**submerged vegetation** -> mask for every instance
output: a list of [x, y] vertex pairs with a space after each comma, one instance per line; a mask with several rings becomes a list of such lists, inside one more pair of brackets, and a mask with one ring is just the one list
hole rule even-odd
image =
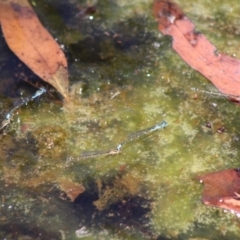
[[[24, 229], [27, 229], [27, 235], [33, 239], [37, 236], [41, 239], [72, 239], [76, 238], [93, 239], [196, 239], [237, 239], [240, 234], [239, 221], [233, 214], [204, 206], [201, 202], [202, 185], [196, 178], [199, 174], [230, 168], [239, 167], [239, 136], [238, 117], [239, 107], [225, 99], [199, 92], [194, 92], [192, 88], [214, 91], [210, 83], [184, 63], [171, 49], [171, 39], [160, 35], [151, 13], [151, 4], [147, 1], [116, 1], [112, 3], [101, 1], [95, 2], [96, 12], [79, 19], [77, 13], [77, 6], [86, 4], [86, 1], [35, 1], [35, 9], [44, 23], [63, 45], [68, 58], [71, 85], [70, 92], [70, 102], [62, 107], [57, 95], [49, 86], [45, 86], [48, 91], [46, 95], [22, 107], [14, 114], [7, 134], [1, 134], [0, 144], [2, 204], [2, 215], [0, 219], [0, 236], [13, 238], [25, 236]], [[214, 38], [215, 34], [225, 30], [221, 19], [228, 18], [228, 29], [233, 29], [236, 25], [234, 11], [222, 12], [221, 1], [214, 1], [216, 8], [209, 13], [208, 1], [192, 1], [187, 5], [179, 0], [200, 30], [204, 31], [215, 44], [224, 52], [234, 54], [238, 44], [239, 33], [229, 31], [227, 35], [231, 44], [221, 44], [229, 40]], [[13, 97], [20, 96], [20, 88], [26, 97], [37, 91], [7, 72], [22, 70], [26, 76], [29, 71], [18, 67], [19, 62], [8, 50], [3, 38], [0, 38], [0, 47], [5, 54], [0, 59], [1, 90], [5, 86], [9, 91], [1, 92], [1, 109], [4, 114], [14, 105]], [[120, 154], [87, 158], [78, 158], [83, 152], [90, 151], [108, 150], [125, 141], [129, 134], [154, 125], [164, 120], [168, 123], [168, 127], [143, 136], [125, 145]], [[65, 183], [81, 187], [79, 196], [72, 197], [72, 202]], [[200, 5], [205, 14], [197, 15], [195, 7]], [[238, 3], [232, 0], [225, 4], [234, 8]], [[13, 84], [18, 84], [14, 94], [10, 90]], [[63, 15], [67, 6], [72, 15]], [[210, 31], [206, 33], [206, 26], [211, 26]]]

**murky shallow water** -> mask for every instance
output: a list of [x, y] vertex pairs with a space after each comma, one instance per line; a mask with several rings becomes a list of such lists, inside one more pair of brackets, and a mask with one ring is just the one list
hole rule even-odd
[[[217, 98], [211, 95], [192, 91], [192, 87], [207, 90], [213, 90], [212, 85], [183, 62], [171, 49], [171, 39], [160, 35], [151, 14], [150, 1], [118, 1], [112, 2], [102, 1], [96, 2], [97, 13], [79, 20], [75, 16], [76, 7], [65, 1], [36, 1], [36, 8], [44, 23], [55, 37], [64, 44], [69, 63], [71, 86], [71, 103], [62, 107], [51, 92], [38, 101], [22, 108], [15, 117], [8, 134], [1, 137], [1, 201], [0, 236], [10, 239], [19, 239], [27, 235], [34, 239], [77, 239], [77, 234], [84, 239], [237, 239], [240, 234], [239, 221], [234, 215], [202, 205], [201, 200], [202, 185], [194, 178], [199, 174], [230, 168], [239, 167], [239, 136], [238, 117], [239, 107], [222, 98]], [[221, 51], [238, 57], [239, 24], [236, 14], [239, 9], [237, 2], [232, 0], [224, 4], [217, 0], [213, 10], [207, 1], [179, 1], [186, 13], [196, 25]], [[35, 90], [27, 88], [27, 84], [17, 81], [17, 85], [13, 84], [16, 78], [7, 72], [12, 72], [11, 67], [19, 64], [6, 48], [2, 38], [0, 45], [5, 54], [1, 59], [1, 89], [13, 89], [11, 92], [2, 90], [1, 107], [5, 111], [13, 104], [10, 97], [17, 96], [20, 88], [26, 95]], [[78, 156], [86, 151], [105, 150], [113, 148], [126, 139], [129, 134], [154, 125], [164, 120], [169, 124], [165, 129], [154, 132], [126, 144], [121, 154], [82, 159]], [[82, 185], [87, 189], [72, 203], [61, 190], [64, 183], [71, 181]], [[212, 129], [205, 127], [208, 122], [212, 122]], [[218, 134], [218, 129], [224, 127], [226, 131]], [[14, 71], [19, 72], [19, 67], [14, 67]], [[86, 3], [79, 1], [80, 6]]]

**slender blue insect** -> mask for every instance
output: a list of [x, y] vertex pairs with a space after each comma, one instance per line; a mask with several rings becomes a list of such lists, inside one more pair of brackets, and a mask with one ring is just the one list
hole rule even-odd
[[112, 155], [119, 154], [121, 150], [122, 149], [116, 149], [118, 148], [114, 149], [113, 147], [113, 149], [102, 151], [96, 151], [84, 152], [78, 157], [82, 158], [86, 158], [97, 157], [101, 156]]
[[1, 124], [0, 129], [0, 130], [3, 129], [10, 124], [11, 119], [10, 118], [8, 119], [4, 119]]
[[38, 97], [45, 93], [46, 93], [46, 89], [42, 87], [37, 91], [36, 92], [33, 96], [32, 96], [30, 100], [33, 100]]
[[117, 145], [117, 149], [120, 151], [123, 146], [124, 145], [134, 140], [143, 136], [144, 135], [148, 134], [157, 130], [159, 130], [165, 128], [167, 126], [167, 122], [166, 121], [162, 121], [162, 122], [151, 127], [135, 132], [130, 134], [127, 138], [127, 140]]
[[191, 88], [192, 91], [193, 89], [193, 91], [202, 93], [209, 94], [211, 95], [220, 97], [233, 98], [239, 99], [240, 97], [240, 96], [236, 95], [229, 94], [225, 94], [220, 92], [212, 91], [204, 90], [196, 88]]
[[79, 156], [79, 158], [86, 158], [102, 156], [107, 155], [112, 155], [119, 154], [121, 151], [123, 146], [128, 143], [142, 136], [150, 133], [157, 130], [165, 128], [167, 126], [167, 122], [166, 121], [162, 121], [162, 122], [146, 129], [141, 130], [133, 133], [128, 136], [126, 141], [120, 143], [114, 148], [109, 150], [103, 151], [94, 151], [86, 152]]
[[167, 122], [166, 121], [162, 121], [162, 122], [146, 129], [141, 130], [137, 132], [135, 132], [131, 134], [128, 136], [128, 140], [127, 142], [131, 141], [142, 136], [157, 130], [162, 129], [167, 126]]
[[26, 104], [30, 101], [32, 101], [36, 98], [40, 96], [45, 93], [46, 93], [46, 89], [42, 87], [40, 89], [35, 92], [32, 96], [24, 98], [25, 99], [20, 99], [22, 100], [6, 114], [5, 118], [2, 122], [0, 128], [1, 131], [3, 129], [10, 124], [11, 120], [11, 118], [12, 118], [15, 111], [22, 106]]

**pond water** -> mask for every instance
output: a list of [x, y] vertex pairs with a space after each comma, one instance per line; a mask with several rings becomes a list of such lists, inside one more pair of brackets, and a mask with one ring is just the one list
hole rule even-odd
[[[0, 136], [1, 182], [1, 198], [0, 235], [2, 239], [166, 239], [239, 239], [240, 234], [239, 221], [235, 215], [222, 210], [205, 206], [200, 202], [203, 186], [195, 177], [199, 175], [224, 169], [239, 167], [239, 158], [240, 128], [238, 124], [238, 116], [240, 108], [223, 97], [218, 97], [203, 91], [217, 91], [210, 82], [188, 66], [171, 48], [171, 38], [163, 36], [159, 33], [151, 10], [152, 2], [145, 0], [127, 1], [123, 0], [109, 1], [49, 1], [32, 1], [34, 7], [42, 22], [63, 47], [69, 62], [70, 87], [71, 103], [63, 105], [57, 93], [47, 85], [48, 92], [37, 100], [18, 110], [7, 132]], [[204, 33], [223, 53], [240, 58], [239, 47], [240, 32], [238, 15], [240, 8], [237, 0], [230, 0], [226, 2], [202, 0], [193, 1], [179, 0], [178, 3], [200, 31]], [[19, 97], [33, 94], [37, 89], [23, 79], [38, 85], [42, 83], [10, 52], [1, 36], [0, 41], [0, 92], [2, 117], [11, 108]], [[128, 139], [128, 135], [155, 125], [165, 120], [168, 124], [165, 128], [151, 132], [126, 143], [119, 154], [115, 154], [79, 157], [86, 152], [101, 151], [109, 151]], [[95, 13], [82, 14], [82, 7], [93, 5], [97, 8]], [[70, 192], [74, 185], [81, 193], [72, 203]], [[193, 87], [202, 91], [192, 91]]]

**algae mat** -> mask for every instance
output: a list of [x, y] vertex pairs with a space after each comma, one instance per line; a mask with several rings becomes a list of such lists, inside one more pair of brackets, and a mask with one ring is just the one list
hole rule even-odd
[[[41, 236], [53, 239], [236, 239], [240, 234], [236, 215], [202, 205], [201, 200], [202, 185], [194, 178], [199, 174], [239, 167], [239, 137], [238, 116], [239, 108], [225, 99], [208, 93], [194, 92], [192, 87], [206, 91], [215, 91], [210, 83], [184, 63], [171, 49], [171, 39], [160, 34], [151, 12], [151, 1], [95, 1], [96, 12], [79, 18], [79, 8], [92, 3], [84, 1], [34, 1], [34, 7], [44, 25], [63, 45], [68, 58], [71, 86], [71, 103], [66, 106], [59, 105], [58, 96], [49, 89], [47, 94], [37, 101], [22, 107], [14, 117], [7, 135], [1, 135], [1, 195], [2, 195], [0, 236], [18, 239], [27, 236], [32, 239]], [[221, 51], [239, 58], [237, 50], [239, 35], [237, 13], [239, 9], [237, 2], [233, 0], [223, 4], [219, 1], [214, 1], [214, 10], [207, 1], [177, 1], [184, 11], [195, 24]], [[3, 38], [0, 40], [1, 56], [1, 109], [4, 113], [13, 105], [17, 98], [27, 96], [35, 91], [26, 84], [15, 78], [15, 73], [19, 73], [19, 63], [7, 48]], [[125, 140], [129, 134], [153, 126], [163, 120], [169, 124], [166, 128], [140, 137], [126, 144], [120, 154], [87, 158], [78, 158], [83, 152], [105, 150], [113, 148]], [[67, 189], [69, 182], [86, 189], [73, 202], [70, 201]], [[30, 78], [34, 78], [24, 67], [22, 72]]]

